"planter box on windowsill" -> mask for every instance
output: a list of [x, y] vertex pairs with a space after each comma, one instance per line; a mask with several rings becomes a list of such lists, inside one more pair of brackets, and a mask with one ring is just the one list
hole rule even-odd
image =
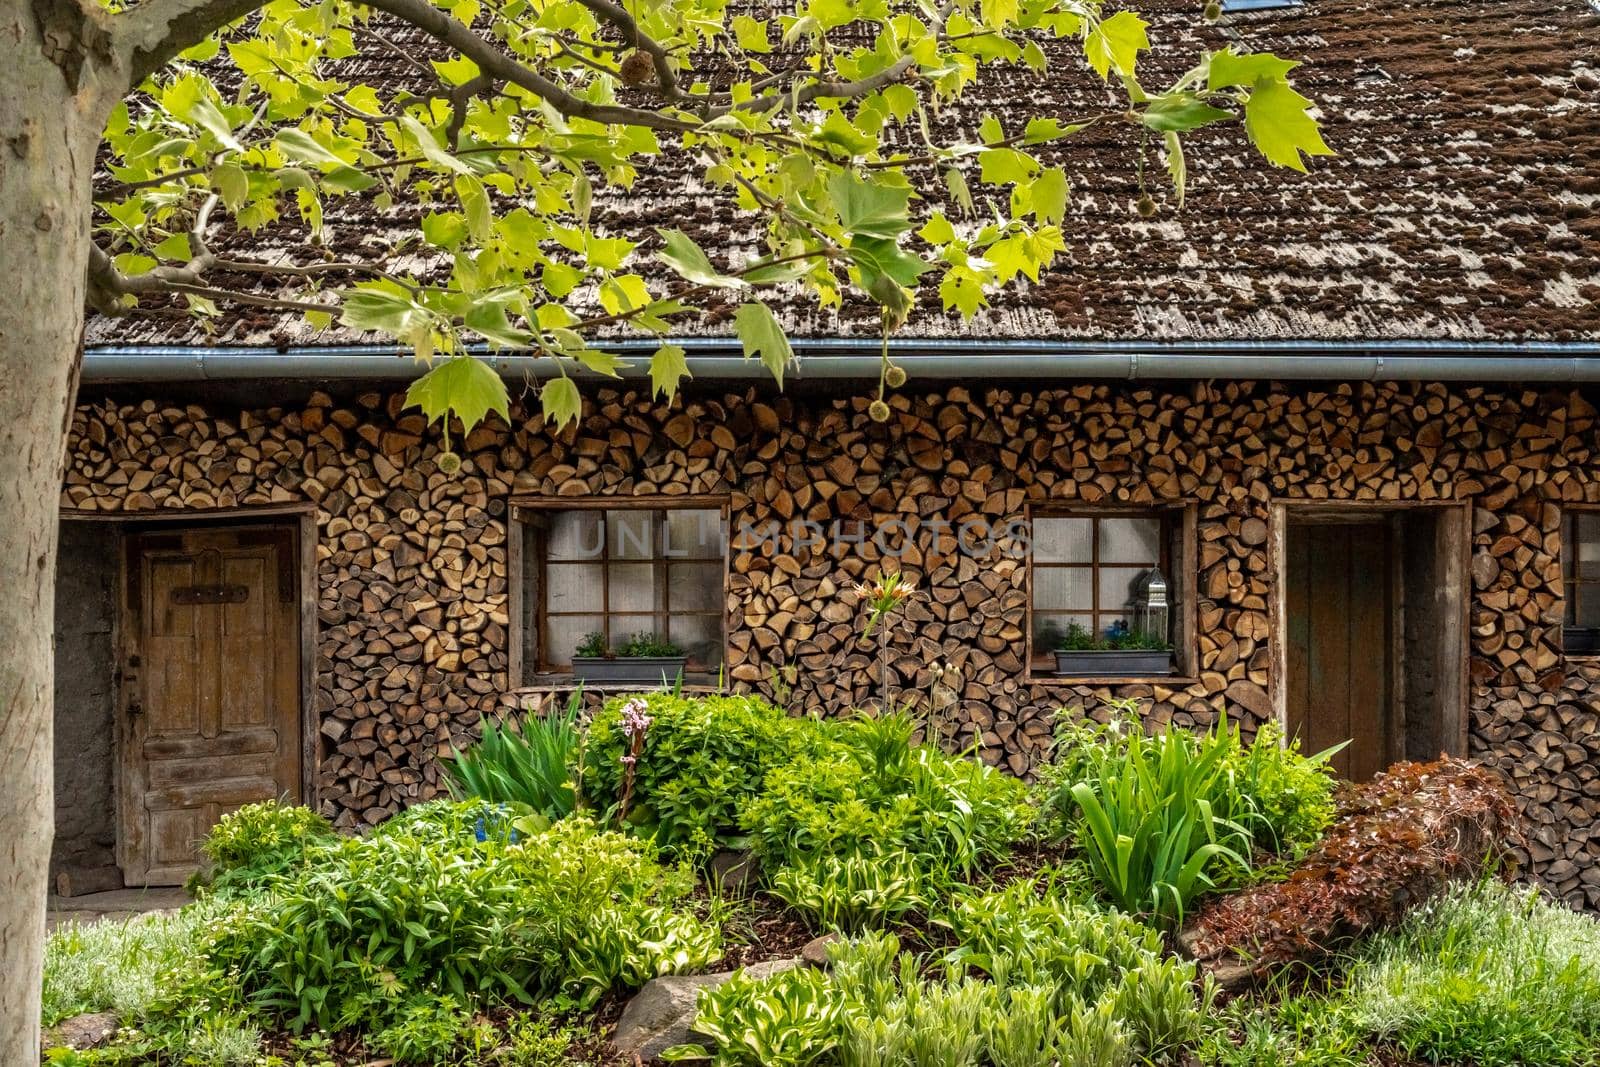
[[1106, 678], [1159, 676], [1173, 674], [1173, 653], [1169, 650], [1057, 650], [1054, 654], [1056, 658], [1056, 675], [1062, 677]]
[[599, 684], [637, 684], [655, 686], [671, 686], [685, 669], [686, 657], [576, 657], [572, 659], [573, 674], [581, 681]]

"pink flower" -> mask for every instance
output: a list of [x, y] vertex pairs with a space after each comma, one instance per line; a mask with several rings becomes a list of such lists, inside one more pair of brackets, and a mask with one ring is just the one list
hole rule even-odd
[[625, 736], [632, 738], [643, 735], [653, 723], [653, 719], [648, 713], [648, 705], [643, 699], [634, 699], [622, 706], [620, 727]]
[[637, 762], [637, 756], [630, 754], [625, 754], [620, 757], [620, 762], [626, 767], [631, 768], [635, 766]]

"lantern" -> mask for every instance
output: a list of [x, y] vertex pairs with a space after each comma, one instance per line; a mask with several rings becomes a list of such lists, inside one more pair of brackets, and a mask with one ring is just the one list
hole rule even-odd
[[1158, 568], [1152, 568], [1145, 575], [1139, 584], [1133, 607], [1136, 632], [1165, 641], [1169, 640], [1169, 628], [1170, 606], [1168, 600], [1168, 584]]

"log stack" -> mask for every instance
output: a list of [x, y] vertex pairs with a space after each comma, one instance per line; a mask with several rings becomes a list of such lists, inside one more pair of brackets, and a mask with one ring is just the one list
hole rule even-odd
[[[1018, 773], [1028, 773], [1046, 751], [1058, 707], [1091, 714], [1109, 696], [1147, 697], [1156, 720], [1205, 726], [1223, 711], [1252, 724], [1271, 714], [1271, 503], [1278, 499], [1341, 501], [1471, 500], [1475, 506], [1471, 582], [1472, 755], [1492, 761], [1512, 783], [1533, 834], [1527, 857], [1569, 901], [1600, 905], [1600, 725], [1600, 664], [1567, 660], [1559, 649], [1561, 508], [1600, 502], [1595, 408], [1582, 394], [1402, 383], [1302, 386], [1228, 381], [1175, 389], [1096, 384], [1043, 388], [953, 386], [891, 396], [891, 419], [873, 423], [864, 396], [784, 396], [763, 388], [656, 403], [643, 388], [594, 391], [579, 424], [556, 433], [527, 412], [449, 439], [464, 461], [453, 476], [438, 469], [444, 438], [392, 393], [336, 400], [318, 392], [299, 407], [226, 412], [188, 403], [85, 401], [75, 413], [62, 506], [124, 515], [306, 503], [317, 520], [317, 690], [324, 745], [317, 799], [343, 824], [373, 822], [440, 789], [435, 754], [474, 735], [479, 717], [512, 688], [510, 501], [595, 496], [725, 497], [731, 516], [726, 632], [728, 676], [740, 687], [769, 692], [793, 674], [792, 703], [837, 715], [879, 697], [880, 652], [859, 642], [863, 611], [847, 591], [886, 565], [871, 532], [894, 519], [911, 543], [897, 561], [922, 591], [893, 630], [889, 686], [894, 693], [928, 694], [936, 662], [961, 669], [948, 731]], [[1074, 685], [1027, 670], [1028, 571], [1005, 550], [1004, 531], [1040, 506], [1172, 505], [1193, 509], [1196, 536], [1191, 598], [1195, 636], [1185, 675], [1166, 684]], [[740, 542], [738, 529], [816, 523], [826, 543]], [[1002, 533], [986, 555], [957, 552], [953, 526], [970, 519]]]

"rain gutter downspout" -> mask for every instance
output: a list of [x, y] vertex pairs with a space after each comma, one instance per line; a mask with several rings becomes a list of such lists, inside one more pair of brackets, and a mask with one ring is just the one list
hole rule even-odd
[[[1600, 342], [1299, 341], [1174, 343], [1017, 340], [904, 340], [891, 342], [892, 359], [916, 379], [1058, 379], [1193, 380], [1210, 379], [1480, 381], [1568, 384], [1600, 381]], [[85, 351], [81, 380], [94, 383], [175, 382], [281, 379], [407, 379], [418, 373], [407, 349], [393, 345], [290, 347], [103, 346]], [[800, 364], [790, 375], [803, 380], [876, 379], [881, 359], [877, 341], [824, 338], [792, 340]], [[673, 339], [687, 350], [688, 371], [697, 379], [720, 380], [762, 378], [760, 365], [744, 358], [737, 341], [724, 338]], [[543, 356], [481, 352], [504, 377], [519, 379], [547, 376], [551, 363]], [[635, 363], [623, 377], [645, 377], [649, 356], [661, 341], [621, 340], [604, 346]]]

